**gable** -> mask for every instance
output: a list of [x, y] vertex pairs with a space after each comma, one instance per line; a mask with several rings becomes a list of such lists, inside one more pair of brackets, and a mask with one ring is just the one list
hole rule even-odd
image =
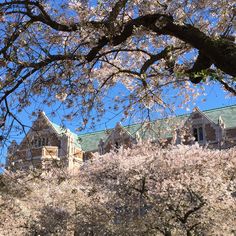
[[185, 125], [199, 125], [206, 124], [210, 123], [215, 126], [218, 123], [214, 123], [207, 115], [202, 112], [197, 108], [194, 109], [194, 110], [189, 116], [185, 123]]
[[123, 145], [124, 144], [127, 142], [131, 142], [135, 140], [135, 138], [129, 133], [127, 129], [125, 129], [119, 124], [117, 124], [115, 128], [112, 131], [106, 140], [105, 139], [104, 147], [109, 144], [113, 144], [112, 145], [118, 142]]
[[43, 145], [60, 146], [60, 141], [59, 137], [57, 133], [50, 124], [50, 123], [46, 116], [45, 115], [40, 113], [37, 119], [38, 120], [35, 120], [32, 126], [22, 141], [19, 146], [19, 149], [24, 149], [35, 146], [37, 144], [34, 142], [42, 142]]
[[[181, 127], [185, 121], [188, 117], [188, 115], [181, 115], [181, 116], [158, 120], [151, 122], [138, 123], [136, 124], [126, 126], [122, 126], [122, 129], [128, 132], [129, 135], [134, 139], [138, 136], [143, 140], [153, 140], [159, 138], [167, 138], [172, 137], [174, 129], [178, 128], [176, 127]], [[98, 131], [96, 132], [83, 134], [79, 135], [80, 142], [82, 150], [86, 152], [89, 152], [98, 150], [98, 147], [100, 139], [103, 139], [103, 141], [106, 141], [113, 131], [115, 129], [109, 129], [107, 130]]]

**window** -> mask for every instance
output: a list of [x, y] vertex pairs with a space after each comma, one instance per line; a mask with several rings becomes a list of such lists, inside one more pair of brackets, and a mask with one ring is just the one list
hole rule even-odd
[[45, 138], [42, 138], [42, 146], [45, 146]]
[[203, 141], [204, 138], [203, 133], [203, 128], [201, 127], [197, 127], [199, 128], [194, 128], [193, 131], [193, 136], [195, 137], [195, 141]]
[[48, 145], [49, 141], [47, 137], [42, 137], [44, 138], [35, 138], [31, 141], [31, 145], [35, 147], [49, 146]]
[[117, 141], [115, 143], [115, 148], [118, 149], [121, 147], [121, 143]]
[[38, 141], [38, 147], [41, 147], [41, 138], [39, 138]]
[[38, 140], [36, 138], [34, 141], [34, 146], [37, 147]]

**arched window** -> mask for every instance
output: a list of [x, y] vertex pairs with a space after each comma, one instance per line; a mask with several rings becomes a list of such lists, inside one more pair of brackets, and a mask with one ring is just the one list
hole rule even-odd
[[203, 132], [203, 128], [201, 127], [197, 127], [193, 129], [193, 136], [195, 137], [195, 141], [203, 141], [204, 139]]
[[39, 138], [38, 141], [38, 147], [41, 147], [41, 138]]
[[118, 149], [120, 148], [120, 144], [117, 140], [115, 143], [115, 148]]

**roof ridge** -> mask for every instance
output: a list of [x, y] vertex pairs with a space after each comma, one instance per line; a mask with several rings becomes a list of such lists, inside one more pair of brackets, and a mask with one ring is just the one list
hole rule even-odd
[[[176, 115], [177, 116], [172, 116], [156, 119], [152, 121], [140, 122], [135, 123], [128, 125], [121, 126], [124, 128], [127, 128], [141, 124], [146, 123], [152, 123], [156, 121], [162, 121], [167, 119], [187, 116], [191, 114], [193, 112], [188, 112], [188, 113]], [[83, 136], [95, 134], [104, 132], [115, 129], [113, 128], [108, 128], [110, 129], [105, 129], [92, 132], [90, 132], [82, 134], [78, 134], [78, 136]], [[198, 109], [202, 112], [205, 112], [218, 110], [236, 106], [236, 104], [232, 105], [231, 105], [215, 108], [213, 108], [205, 110], [202, 110]]]
[[[108, 128], [110, 129], [105, 129], [92, 132], [90, 132], [82, 134], [78, 134], [78, 136], [84, 136], [94, 134], [101, 133], [107, 131], [113, 130], [115, 128]], [[124, 127], [124, 126], [123, 125], [123, 127]]]
[[215, 110], [213, 111], [218, 110], [226, 109], [232, 107], [236, 107], [236, 104], [232, 104], [234, 105], [229, 105], [215, 108], [208, 109], [206, 110], [202, 110], [202, 112], [212, 111]]
[[[188, 113], [176, 115], [175, 116], [171, 116], [157, 119], [151, 121], [139, 122], [127, 125], [121, 126], [124, 128], [128, 128], [145, 123], [152, 123], [156, 121], [163, 121], [172, 118], [177, 118], [187, 116], [191, 114], [193, 112], [188, 112]], [[99, 134], [97, 133], [102, 133], [113, 130], [115, 128], [111, 128], [107, 129], [104, 129], [92, 132], [82, 133], [84, 134], [78, 134], [70, 130], [68, 131], [75, 135], [79, 137], [87, 136], [92, 135]], [[199, 110], [204, 113], [207, 112], [219, 110], [226, 109], [230, 107], [236, 107], [236, 104], [232, 104], [234, 105], [230, 105], [221, 107], [213, 108], [205, 110]], [[62, 126], [57, 124], [53, 122], [47, 117], [49, 121], [53, 124], [54, 124], [63, 129]], [[66, 130], [68, 129], [66, 128], [65, 128]]]
[[49, 122], [50, 120], [51, 124], [56, 126], [62, 130], [63, 131], [64, 129], [66, 133], [67, 130], [68, 132], [77, 136], [79, 135], [77, 134], [69, 129], [70, 128], [65, 128], [67, 127], [63, 125], [59, 125], [54, 122], [53, 123], [50, 119]]
[[[165, 119], [174, 118], [178, 117], [185, 116], [189, 115], [191, 113], [185, 113], [187, 114], [183, 114], [169, 117], [162, 118], [151, 121], [141, 122], [135, 123], [128, 125], [121, 126], [124, 128], [127, 128], [141, 124], [148, 123], [152, 123], [156, 121], [165, 120]], [[84, 136], [94, 134], [100, 133], [113, 130], [115, 127], [113, 128], [105, 129], [92, 132], [90, 132], [82, 134], [78, 134], [78, 136]]]

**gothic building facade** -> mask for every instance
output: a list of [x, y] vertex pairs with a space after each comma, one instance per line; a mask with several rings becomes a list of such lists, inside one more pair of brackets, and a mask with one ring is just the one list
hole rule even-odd
[[7, 159], [6, 164], [7, 168], [11, 170], [25, 170], [33, 168], [45, 168], [49, 165], [55, 164], [56, 165], [64, 166], [68, 168], [73, 168], [79, 165], [82, 161], [83, 157], [83, 153], [77, 135], [73, 133], [68, 129], [64, 129], [50, 121], [44, 112], [39, 112], [37, 120], [33, 124], [31, 128], [27, 134], [19, 145], [13, 140], [11, 144], [8, 149]]
[[27, 170], [33, 168], [48, 168], [53, 164], [65, 167], [69, 169], [77, 168], [85, 161], [93, 157], [93, 153], [98, 152], [101, 154], [105, 154], [113, 149], [117, 149], [122, 146], [127, 148], [141, 141], [149, 140], [155, 145], [160, 145], [165, 146], [171, 143], [175, 145], [182, 144], [190, 145], [197, 142], [201, 145], [220, 149], [232, 147], [236, 144], [236, 105], [225, 107], [205, 111], [201, 111], [196, 107], [191, 114], [172, 117], [167, 119], [163, 119], [127, 126], [123, 126], [118, 123], [115, 128], [97, 132], [77, 135], [69, 130], [61, 127], [50, 121], [44, 112], [39, 112], [38, 117], [25, 137], [19, 145], [13, 140], [8, 149], [6, 168], [13, 171], [20, 170]]

